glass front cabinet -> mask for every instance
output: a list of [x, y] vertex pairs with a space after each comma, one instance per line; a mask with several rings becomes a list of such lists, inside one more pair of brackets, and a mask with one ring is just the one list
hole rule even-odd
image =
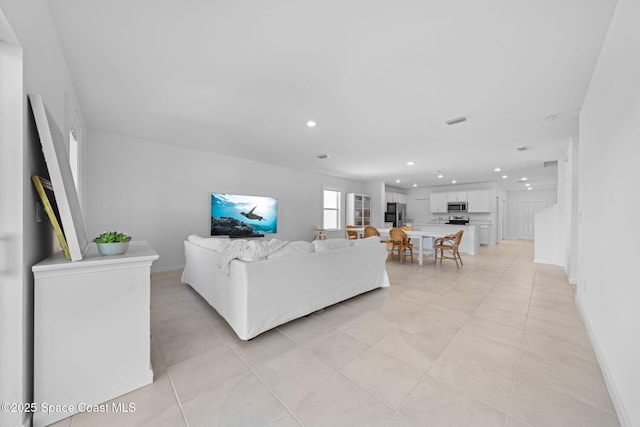
[[371, 196], [362, 194], [351, 193], [347, 193], [346, 198], [346, 225], [353, 225], [357, 227], [363, 227], [367, 225], [371, 225]]

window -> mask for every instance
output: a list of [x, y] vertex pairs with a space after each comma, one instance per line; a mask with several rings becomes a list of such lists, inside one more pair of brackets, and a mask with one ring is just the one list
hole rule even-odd
[[79, 192], [78, 184], [79, 164], [79, 150], [78, 141], [76, 138], [75, 133], [72, 129], [69, 133], [69, 157], [70, 165], [75, 187], [77, 192]]
[[341, 190], [333, 188], [323, 188], [323, 228], [327, 230], [334, 230], [340, 228], [341, 198]]
[[65, 94], [65, 109], [67, 117], [65, 125], [68, 138], [68, 146], [67, 144], [69, 163], [71, 169], [73, 181], [79, 201], [81, 198], [82, 181], [81, 174], [82, 165], [81, 160], [83, 152], [83, 139], [82, 128], [80, 118], [78, 111], [74, 106], [72, 98], [69, 94]]

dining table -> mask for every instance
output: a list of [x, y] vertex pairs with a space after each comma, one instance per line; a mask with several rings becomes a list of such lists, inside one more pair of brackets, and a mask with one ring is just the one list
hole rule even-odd
[[[418, 262], [422, 267], [425, 250], [429, 250], [429, 254], [433, 255], [433, 245], [435, 238], [443, 237], [447, 234], [439, 233], [435, 233], [432, 231], [404, 230], [406, 235], [413, 240], [418, 242]], [[380, 234], [381, 241], [390, 240], [390, 228], [381, 228], [377, 229]], [[356, 227], [348, 230], [357, 232], [360, 237], [364, 232], [364, 228]]]
[[[430, 232], [414, 230], [404, 230], [405, 234], [414, 241], [417, 240], [418, 242], [418, 261], [419, 265], [423, 265], [423, 261], [425, 249], [427, 249], [432, 256], [433, 254], [433, 244], [435, 239], [439, 237], [444, 237], [445, 234]], [[378, 229], [382, 240], [390, 238], [389, 227], [384, 229]]]

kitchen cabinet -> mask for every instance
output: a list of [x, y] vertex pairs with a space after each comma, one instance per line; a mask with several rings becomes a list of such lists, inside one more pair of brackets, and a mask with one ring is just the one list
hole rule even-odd
[[346, 225], [353, 225], [357, 227], [361, 227], [371, 224], [371, 196], [362, 194], [351, 193], [347, 193], [346, 198]]
[[467, 200], [467, 192], [450, 192], [445, 194], [447, 194], [447, 201], [450, 202], [466, 202]]
[[479, 228], [479, 241], [480, 245], [488, 246], [491, 242], [490, 243], [491, 230], [492, 226], [490, 225], [480, 225]]
[[476, 191], [469, 191], [467, 195], [467, 207], [468, 213], [491, 213], [491, 192], [488, 190], [478, 190]]
[[150, 270], [152, 262], [159, 256], [145, 241], [132, 241], [126, 254], [119, 256], [103, 256], [98, 253], [96, 245], [92, 244], [83, 260], [69, 262], [60, 252], [32, 267], [34, 278], [34, 401], [39, 407], [43, 404], [69, 404], [69, 411], [35, 411], [33, 417], [33, 427], [39, 427], [54, 423], [86, 408], [90, 408], [149, 384], [153, 381], [150, 353]]
[[430, 193], [430, 207], [432, 213], [447, 213], [448, 193]]

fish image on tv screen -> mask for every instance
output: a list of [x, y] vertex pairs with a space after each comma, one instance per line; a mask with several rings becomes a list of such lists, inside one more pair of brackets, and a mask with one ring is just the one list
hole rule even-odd
[[211, 193], [211, 235], [227, 235], [231, 237], [256, 236], [264, 234], [277, 233], [277, 199], [270, 197], [216, 193]]

